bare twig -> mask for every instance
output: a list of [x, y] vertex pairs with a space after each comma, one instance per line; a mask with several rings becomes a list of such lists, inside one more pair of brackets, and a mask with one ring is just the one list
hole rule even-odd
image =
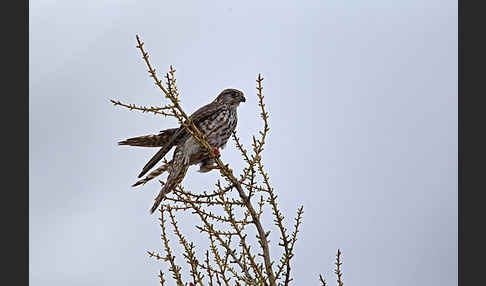
[[339, 248], [338, 251], [336, 255], [336, 266], [335, 273], [337, 276], [337, 278], [338, 286], [343, 286], [342, 277], [342, 272], [340, 266], [341, 268], [342, 263], [340, 259], [341, 259], [341, 252]]
[[[303, 207], [299, 207], [292, 234], [284, 225], [284, 215], [280, 212], [275, 191], [271, 185], [268, 173], [264, 168], [262, 154], [269, 130], [268, 113], [265, 108], [262, 83], [264, 78], [259, 74], [256, 81], [258, 104], [263, 126], [257, 135], [252, 137], [251, 149], [246, 150], [236, 132], [232, 132], [232, 138], [246, 165], [240, 174], [235, 174], [228, 164], [224, 164], [218, 152], [207, 142], [206, 137], [197, 127], [183, 109], [180, 102], [180, 94], [176, 84], [175, 71], [172, 65], [165, 75], [165, 86], [150, 63], [148, 54], [144, 48], [144, 44], [137, 35], [137, 46], [147, 67], [150, 76], [163, 95], [170, 103], [162, 107], [140, 106], [110, 100], [113, 104], [133, 110], [174, 117], [197, 142], [215, 163], [215, 166], [227, 183], [223, 186], [218, 179], [215, 191], [198, 193], [188, 192], [179, 184], [165, 199], [166, 203], [160, 205], [161, 235], [164, 247], [165, 255], [148, 251], [149, 256], [167, 262], [173, 278], [178, 286], [185, 285], [182, 276], [182, 269], [175, 261], [175, 256], [169, 244], [166, 227], [170, 227], [184, 250], [183, 255], [188, 266], [191, 279], [190, 285], [245, 285], [272, 286], [281, 285], [288, 286], [291, 282], [291, 264], [303, 213]], [[196, 259], [195, 244], [187, 241], [178, 225], [178, 218], [182, 217], [181, 212], [195, 215], [201, 224], [194, 226], [209, 239], [209, 247], [206, 251], [205, 259], [202, 264]], [[264, 228], [262, 216], [266, 202], [270, 205], [275, 225], [280, 235], [279, 246], [283, 247], [283, 254], [274, 272], [273, 266], [274, 262], [270, 254], [269, 237], [270, 231]], [[134, 185], [140, 185], [164, 173], [171, 164], [164, 159], [165, 165], [153, 171]], [[340, 251], [338, 250], [336, 269], [339, 286], [342, 286]], [[253, 247], [247, 233], [254, 226], [259, 247]], [[162, 286], [166, 281], [161, 270], [159, 277]], [[255, 207], [252, 201], [256, 194], [260, 195]], [[166, 225], [165, 214], [169, 214], [170, 224]], [[320, 283], [325, 286], [325, 282], [320, 274]]]

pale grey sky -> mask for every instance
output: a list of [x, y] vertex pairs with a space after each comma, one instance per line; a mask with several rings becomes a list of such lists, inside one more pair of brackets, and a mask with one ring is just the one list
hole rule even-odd
[[[265, 164], [279, 197], [280, 206], [289, 224], [300, 205], [304, 205], [305, 214], [293, 264], [295, 285], [318, 285], [318, 274], [322, 272], [331, 285], [335, 285], [334, 256], [338, 247], [343, 250], [344, 285], [422, 285], [453, 286], [457, 281], [457, 1], [130, 1], [98, 0], [72, 1], [30, 0], [30, 173], [30, 285], [158, 285], [157, 272], [168, 267], [146, 256], [146, 250], [162, 250], [157, 216], [148, 216], [148, 210], [159, 188], [157, 184], [148, 184], [138, 192], [131, 189], [138, 173], [155, 150], [116, 146], [117, 140], [156, 132], [175, 125], [176, 121], [114, 107], [108, 98], [144, 105], [160, 105], [163, 100], [149, 77], [136, 45], [135, 34], [140, 34], [158, 71], [165, 71], [171, 63], [175, 65], [184, 108], [189, 112], [210, 101], [225, 87], [236, 87], [246, 92], [247, 102], [240, 107], [238, 131], [245, 145], [250, 145], [252, 135], [261, 127], [255, 93], [255, 79], [259, 72], [264, 76], [264, 89], [271, 127], [264, 156]], [[208, 190], [219, 176], [217, 172], [200, 175], [193, 166], [182, 184], [194, 191]], [[242, 163], [232, 143], [222, 152], [223, 160], [238, 168]], [[189, 218], [180, 222], [184, 228], [193, 228], [195, 221]]]

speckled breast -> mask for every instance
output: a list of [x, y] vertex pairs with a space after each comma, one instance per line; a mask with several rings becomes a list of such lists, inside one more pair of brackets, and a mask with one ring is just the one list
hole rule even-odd
[[228, 107], [215, 114], [200, 124], [200, 129], [207, 137], [209, 144], [215, 147], [219, 148], [225, 145], [232, 133], [236, 127], [237, 123], [237, 115], [236, 108], [232, 108]]

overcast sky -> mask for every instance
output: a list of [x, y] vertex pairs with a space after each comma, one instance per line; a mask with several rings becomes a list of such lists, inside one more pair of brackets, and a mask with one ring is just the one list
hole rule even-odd
[[[177, 125], [175, 121], [116, 107], [109, 103], [110, 98], [143, 105], [160, 105], [166, 103], [149, 77], [136, 45], [135, 34], [140, 35], [155, 67], [162, 73], [174, 64], [183, 106], [189, 113], [212, 100], [223, 88], [232, 87], [245, 91], [247, 101], [239, 109], [238, 131], [245, 146], [251, 145], [251, 137], [262, 125], [258, 115], [255, 80], [259, 72], [264, 76], [264, 93], [270, 117], [270, 131], [263, 159], [289, 226], [299, 205], [304, 205], [305, 213], [293, 263], [294, 285], [318, 285], [318, 274], [322, 272], [331, 285], [335, 285], [334, 256], [339, 247], [343, 253], [344, 284], [365, 286], [388, 285], [457, 285], [457, 1], [349, 1], [159, 1], [97, 0], [74, 1], [34, 0], [30, 3], [30, 146], [30, 226], [30, 282], [32, 286], [83, 285], [158, 285], [158, 270], [167, 271], [167, 265], [147, 257], [146, 250], [162, 251], [157, 215], [149, 216], [147, 212], [160, 188], [157, 183], [148, 184], [136, 191], [130, 187], [143, 166], [157, 150], [115, 145], [118, 140], [151, 133]], [[192, 167], [182, 185], [194, 192], [209, 191], [219, 177], [219, 173], [200, 174]], [[222, 152], [222, 160], [237, 168], [243, 165], [231, 142]], [[179, 222], [184, 229], [193, 229], [196, 220], [188, 217]], [[279, 237], [271, 236], [275, 245]]]

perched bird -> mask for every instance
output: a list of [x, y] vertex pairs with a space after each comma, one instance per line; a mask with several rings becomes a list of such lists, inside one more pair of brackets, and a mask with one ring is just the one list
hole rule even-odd
[[[167, 180], [157, 197], [150, 211], [151, 214], [156, 210], [164, 198], [166, 194], [173, 190], [183, 179], [190, 165], [200, 164], [199, 172], [207, 172], [215, 168], [214, 163], [208, 152], [204, 151], [196, 139], [189, 134], [182, 125], [181, 127], [164, 130], [156, 135], [149, 135], [131, 138], [117, 143], [120, 145], [141, 146], [148, 147], [161, 147], [159, 151], [153, 156], [143, 168], [141, 172], [138, 176], [140, 178], [146, 174], [152, 168], [175, 146], [175, 149], [172, 160], [150, 173], [132, 186], [136, 186], [144, 183], [166, 171], [169, 173]], [[195, 125], [206, 137], [207, 142], [215, 148], [214, 152], [219, 152], [219, 148], [223, 148], [237, 125], [237, 108], [241, 102], [246, 102], [243, 92], [235, 89], [225, 89], [218, 95], [214, 101], [200, 108], [193, 113], [190, 118]]]

